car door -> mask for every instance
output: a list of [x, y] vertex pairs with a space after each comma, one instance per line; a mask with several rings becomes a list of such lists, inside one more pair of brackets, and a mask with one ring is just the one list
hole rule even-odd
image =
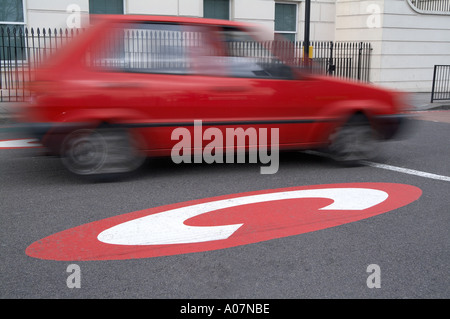
[[270, 132], [275, 129], [278, 133], [280, 147], [289, 148], [308, 142], [308, 134], [315, 122], [314, 117], [315, 108], [311, 90], [318, 87], [316, 83], [300, 76], [294, 69], [280, 61], [252, 37], [250, 33], [234, 27], [218, 27], [208, 33], [216, 36], [210, 40], [221, 43], [215, 47], [224, 47], [214, 56], [197, 56], [193, 59], [199, 60], [195, 72], [204, 77], [198, 82], [201, 89], [201, 94], [198, 98], [203, 97], [202, 112], [203, 119], [232, 128], [254, 128], [259, 132], [263, 130]]
[[104, 114], [108, 113], [111, 120], [125, 127], [132, 128], [138, 132], [146, 142], [147, 149], [153, 153], [167, 155], [174, 143], [171, 139], [171, 132], [178, 127], [183, 126], [193, 127], [194, 119], [200, 119], [203, 113], [204, 108], [201, 90], [203, 83], [203, 79], [197, 75], [193, 74], [188, 57], [188, 51], [191, 45], [199, 46], [198, 36], [199, 32], [198, 28], [173, 23], [143, 22], [131, 22], [114, 25], [105, 39], [93, 52], [89, 59], [89, 92], [85, 92], [91, 102], [91, 108], [102, 108]]
[[[244, 46], [256, 46], [250, 34], [236, 28], [198, 25], [147, 22], [122, 25], [94, 63], [97, 71], [90, 79], [101, 89], [95, 91], [96, 98], [92, 100], [116, 111], [120, 122], [138, 130], [147, 143], [147, 148], [155, 154], [167, 155], [176, 143], [171, 136], [176, 128], [186, 128], [193, 139], [200, 130], [195, 130], [194, 123], [201, 123], [200, 139], [207, 128], [217, 128], [226, 139], [227, 129], [250, 129], [258, 134], [276, 132], [280, 146], [287, 148], [307, 142], [308, 131], [313, 124], [309, 91], [311, 83], [297, 76], [293, 70], [270, 55], [261, 47], [252, 51]], [[209, 141], [202, 141], [203, 147]], [[268, 135], [265, 143], [270, 143]]]

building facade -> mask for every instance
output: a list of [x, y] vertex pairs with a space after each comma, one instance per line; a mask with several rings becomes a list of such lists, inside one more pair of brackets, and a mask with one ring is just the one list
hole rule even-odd
[[[373, 48], [370, 81], [375, 84], [411, 92], [431, 92], [433, 68], [435, 64], [450, 64], [450, 0], [311, 0], [310, 40], [315, 41], [353, 41], [370, 42]], [[293, 41], [304, 40], [305, 0], [136, 0], [0, 0], [0, 25], [34, 28], [75, 28], [88, 26], [90, 14], [143, 14], [217, 18], [256, 23], [264, 26], [275, 33], [279, 33]]]

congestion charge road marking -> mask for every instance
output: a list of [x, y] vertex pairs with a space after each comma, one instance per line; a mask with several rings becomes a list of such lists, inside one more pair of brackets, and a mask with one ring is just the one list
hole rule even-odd
[[411, 203], [419, 198], [423, 191], [412, 185], [388, 183], [347, 183], [336, 184], [294, 187], [243, 193], [203, 199], [146, 209], [109, 218], [86, 224], [57, 233], [37, 241], [30, 245], [26, 250], [26, 255], [37, 258], [51, 260], [116, 260], [157, 257], [222, 249], [306, 233], [329, 228], [371, 217], [400, 208]]
[[41, 144], [39, 144], [37, 139], [33, 139], [29, 138], [27, 139], [16, 139], [4, 140], [0, 140], [0, 149], [7, 149], [26, 148], [32, 148], [41, 147]]

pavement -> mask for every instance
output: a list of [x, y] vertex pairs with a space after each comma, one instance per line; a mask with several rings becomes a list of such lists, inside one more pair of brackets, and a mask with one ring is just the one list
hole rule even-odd
[[410, 103], [414, 109], [411, 111], [418, 111], [439, 110], [449, 110], [450, 108], [450, 100], [436, 101], [435, 100], [432, 104], [431, 101], [431, 94], [430, 92], [428, 93], [409, 93], [410, 97]]
[[[440, 101], [435, 101], [431, 104], [431, 93], [409, 93], [410, 97], [411, 111], [418, 111], [441, 110], [450, 110], [450, 100]], [[0, 124], [6, 124], [12, 120], [13, 120], [15, 115], [20, 108], [23, 102], [0, 102]]]

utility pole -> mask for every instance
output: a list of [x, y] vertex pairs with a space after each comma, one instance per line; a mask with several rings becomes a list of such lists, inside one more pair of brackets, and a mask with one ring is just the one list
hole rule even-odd
[[305, 12], [304, 33], [304, 55], [305, 59], [304, 60], [309, 62], [309, 56], [310, 36], [310, 20], [311, 4], [311, 0], [305, 0]]

